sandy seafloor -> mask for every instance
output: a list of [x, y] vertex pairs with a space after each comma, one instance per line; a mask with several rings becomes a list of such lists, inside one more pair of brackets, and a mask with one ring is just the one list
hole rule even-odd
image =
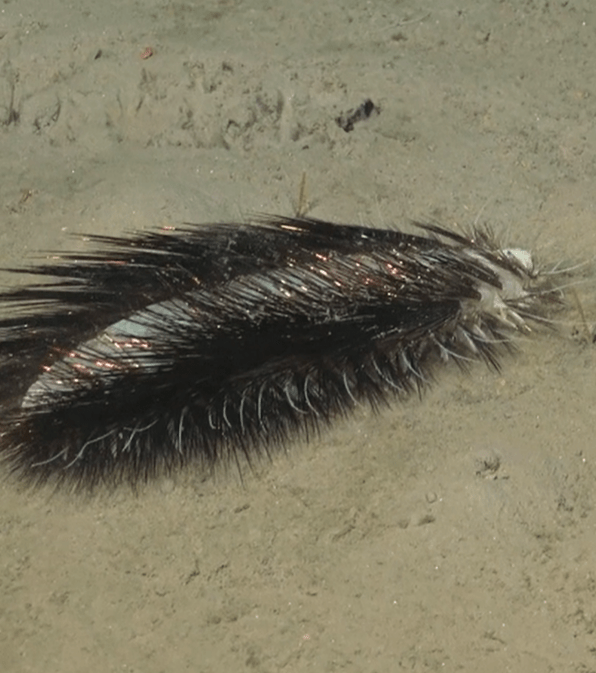
[[[6, 0], [0, 5], [0, 266], [32, 262], [43, 251], [83, 247], [73, 232], [116, 234], [191, 221], [242, 219], [255, 212], [295, 213], [302, 173], [307, 173], [309, 215], [385, 227], [424, 217], [454, 226], [486, 221], [514, 244], [532, 248], [545, 263], [585, 261], [576, 290], [588, 324], [570, 304], [559, 333], [521, 341], [519, 357], [507, 360], [500, 375], [477, 366], [467, 375], [448, 367], [430, 393], [375, 415], [366, 408], [307, 445], [300, 443], [243, 478], [186, 473], [150, 485], [136, 496], [125, 489], [91, 499], [22, 491], [7, 481], [0, 486], [0, 671], [37, 673], [354, 671], [359, 672], [429, 671], [593, 673], [596, 669], [596, 348], [586, 336], [596, 320], [596, 225], [596, 4], [591, 0], [432, 0], [317, 2], [206, 0], [201, 2]], [[345, 133], [334, 118], [370, 97], [381, 112]], [[150, 45], [155, 54], [145, 61], [139, 55]], [[4, 284], [20, 281], [2, 273]]]

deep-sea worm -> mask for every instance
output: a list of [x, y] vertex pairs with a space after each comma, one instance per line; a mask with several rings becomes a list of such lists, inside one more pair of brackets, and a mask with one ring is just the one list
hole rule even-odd
[[0, 455], [4, 470], [27, 485], [50, 484], [89, 491], [102, 484], [139, 483], [184, 466], [205, 469], [242, 458], [251, 462], [298, 435], [306, 438], [366, 400], [374, 407], [423, 388], [449, 359], [463, 366], [479, 359], [498, 369], [501, 355], [511, 349], [515, 334], [547, 322], [561, 295], [535, 267], [531, 255], [522, 249], [500, 249], [489, 231], [478, 229], [464, 236], [433, 225], [419, 225], [419, 234], [335, 224], [306, 218], [265, 217], [251, 224], [186, 225], [171, 232], [140, 233], [129, 237], [91, 236], [96, 248], [25, 270], [41, 281], [0, 294]]

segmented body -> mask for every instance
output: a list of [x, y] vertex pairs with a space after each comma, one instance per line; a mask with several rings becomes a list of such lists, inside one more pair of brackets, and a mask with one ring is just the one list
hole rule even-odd
[[0, 453], [14, 472], [28, 483], [56, 482], [89, 489], [102, 482], [137, 482], [186, 464], [211, 467], [242, 455], [251, 461], [298, 434], [309, 435], [364, 400], [375, 406], [425, 386], [442, 362], [453, 359], [462, 365], [479, 358], [498, 368], [501, 353], [511, 348], [513, 335], [548, 313], [556, 299], [534, 268], [530, 254], [520, 249], [499, 249], [485, 231], [466, 237], [426, 224], [421, 235], [335, 224], [310, 219], [268, 218], [255, 224], [191, 226], [170, 234], [146, 234], [131, 238], [94, 237], [104, 250], [29, 271], [54, 281], [4, 294], [0, 299], [22, 314], [0, 320]]

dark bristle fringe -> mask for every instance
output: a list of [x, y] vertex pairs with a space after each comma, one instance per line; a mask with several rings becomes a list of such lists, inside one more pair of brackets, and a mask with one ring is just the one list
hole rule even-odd
[[430, 224], [419, 224], [421, 235], [299, 218], [267, 217], [250, 224], [187, 225], [169, 233], [145, 233], [127, 238], [91, 236], [97, 251], [63, 256], [56, 262], [18, 271], [38, 277], [40, 282], [0, 294], [0, 458], [21, 483], [33, 486], [45, 484], [86, 491], [127, 482], [134, 486], [191, 464], [205, 470], [240, 459], [249, 464], [297, 435], [308, 437], [364, 401], [375, 407], [423, 389], [433, 379], [440, 364], [450, 359], [464, 367], [479, 359], [498, 370], [502, 353], [512, 350], [515, 333], [530, 331], [529, 324], [543, 324], [561, 299], [523, 249], [500, 249], [489, 231], [479, 230], [464, 236]]

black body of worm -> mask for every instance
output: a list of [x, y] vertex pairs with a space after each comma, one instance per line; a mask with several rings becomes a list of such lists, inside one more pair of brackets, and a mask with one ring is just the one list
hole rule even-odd
[[244, 456], [250, 462], [296, 435], [308, 436], [365, 400], [375, 406], [420, 389], [435, 375], [438, 365], [451, 358], [463, 365], [477, 358], [497, 368], [501, 353], [510, 349], [513, 333], [529, 330], [528, 321], [541, 319], [555, 300], [524, 250], [498, 248], [488, 233], [479, 231], [463, 236], [426, 224], [419, 235], [304, 219], [270, 217], [251, 224], [188, 225], [171, 233], [143, 233], [127, 238], [92, 236], [97, 251], [67, 256], [49, 264], [23, 270], [40, 278], [40, 282], [0, 294], [0, 456], [7, 471], [29, 486], [45, 483], [86, 490], [102, 484], [137, 483], [186, 465], [208, 468]]

